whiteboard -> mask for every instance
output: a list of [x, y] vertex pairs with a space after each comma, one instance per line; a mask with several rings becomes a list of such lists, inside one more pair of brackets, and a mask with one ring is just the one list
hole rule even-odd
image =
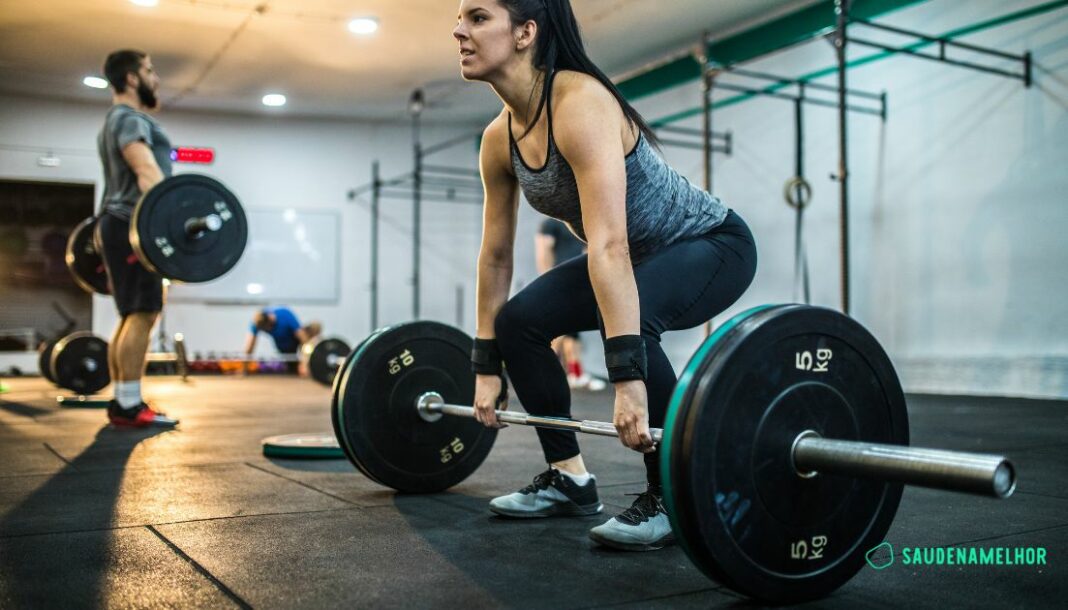
[[240, 260], [234, 268], [221, 278], [201, 284], [172, 284], [167, 295], [168, 301], [181, 302], [243, 303], [335, 303], [339, 300], [340, 213], [332, 211], [300, 211], [293, 209], [260, 209], [250, 210], [246, 208], [249, 226], [248, 242]]

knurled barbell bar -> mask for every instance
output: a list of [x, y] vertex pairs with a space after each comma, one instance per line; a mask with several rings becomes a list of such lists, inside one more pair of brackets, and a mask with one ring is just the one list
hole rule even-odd
[[[871, 334], [856, 321], [833, 310], [799, 305], [757, 307], [730, 319], [704, 342], [681, 373], [669, 404], [664, 429], [652, 431], [661, 446], [660, 464], [665, 504], [677, 540], [694, 563], [709, 576], [751, 597], [770, 602], [795, 602], [823, 597], [847, 582], [865, 563], [865, 552], [881, 543], [891, 524], [905, 483], [1007, 498], [1015, 488], [1015, 469], [1004, 457], [908, 447], [908, 422], [904, 395], [889, 358]], [[432, 322], [414, 322], [380, 330], [368, 337], [349, 357], [334, 384], [332, 419], [339, 444], [357, 469], [379, 483], [405, 492], [436, 492], [455, 486], [476, 470], [490, 450], [498, 432], [473, 420], [474, 381], [469, 360], [472, 339], [460, 330]], [[499, 412], [502, 422], [616, 436], [612, 424]]]
[[[200, 174], [181, 174], [164, 180], [144, 194], [135, 207], [131, 218], [129, 240], [138, 258], [145, 267], [172, 281], [192, 283], [214, 280], [228, 272], [240, 259], [248, 240], [248, 223], [243, 209], [236, 196], [217, 180]], [[87, 291], [102, 294], [110, 294], [103, 261], [94, 238], [97, 217], [92, 217], [79, 224], [69, 236], [66, 257], [67, 265], [77, 284]]]

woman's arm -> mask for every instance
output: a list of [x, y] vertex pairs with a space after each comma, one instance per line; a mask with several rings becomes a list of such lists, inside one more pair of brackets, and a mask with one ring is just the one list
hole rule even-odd
[[[624, 356], [633, 363], [640, 359], [639, 369], [644, 376], [645, 360], [644, 343], [640, 336], [640, 304], [629, 251], [626, 218], [626, 176], [624, 134], [630, 132], [625, 117], [616, 99], [599, 83], [590, 77], [583, 75], [567, 79], [556, 107], [554, 134], [557, 146], [574, 171], [579, 194], [584, 231], [587, 239], [589, 274], [605, 329], [607, 362], [609, 355]], [[629, 372], [614, 382], [615, 394], [613, 421], [623, 445], [641, 452], [651, 452], [654, 447], [649, 431], [646, 387], [643, 380]], [[613, 367], [609, 363], [609, 375], [613, 378]]]
[[[495, 339], [494, 323], [498, 313], [508, 298], [513, 271], [514, 247], [518, 201], [518, 186], [510, 166], [506, 116], [503, 112], [484, 131], [480, 152], [480, 168], [485, 196], [483, 222], [483, 233], [477, 269], [476, 302], [476, 338], [481, 339]], [[494, 374], [477, 374], [474, 403], [476, 420], [490, 427], [502, 427], [495, 415], [495, 408], [507, 408], [507, 402], [498, 402], [502, 392], [502, 378]]]
[[483, 233], [477, 268], [476, 301], [477, 305], [476, 322], [476, 337], [488, 339], [495, 337], [494, 322], [497, 314], [508, 298], [513, 273], [514, 243], [517, 219], [518, 197], [518, 186], [510, 165], [506, 118], [502, 113], [484, 131], [480, 152], [480, 169], [484, 191]]
[[617, 101], [601, 84], [584, 75], [564, 79], [564, 75], [559, 75], [558, 84], [566, 84], [554, 102], [553, 130], [556, 144], [575, 174], [581, 205], [582, 220], [588, 247], [589, 272], [598, 305], [604, 321], [606, 337], [640, 334], [639, 300], [629, 253], [626, 218], [626, 183], [625, 150], [622, 136], [625, 118]]

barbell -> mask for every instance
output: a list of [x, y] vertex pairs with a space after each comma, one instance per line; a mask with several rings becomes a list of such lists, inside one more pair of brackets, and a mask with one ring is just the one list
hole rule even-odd
[[[85, 395], [93, 394], [105, 388], [111, 381], [107, 360], [108, 342], [86, 331], [78, 331], [60, 339], [47, 342], [40, 347], [38, 362], [41, 375], [57, 386]], [[305, 363], [312, 378], [324, 385], [330, 385], [339, 367], [350, 350], [348, 345], [342, 339], [329, 337], [316, 337], [302, 345], [298, 353], [291, 356], [288, 360]], [[159, 352], [148, 354], [147, 361], [174, 361], [189, 370], [184, 339], [181, 334], [175, 334], [175, 353]]]
[[[131, 217], [129, 239], [138, 260], [148, 269], [174, 282], [198, 283], [217, 279], [229, 271], [240, 259], [248, 240], [248, 222], [242, 206], [235, 195], [221, 183], [213, 178], [198, 174], [182, 174], [167, 178], [145, 193], [138, 202]], [[110, 294], [105, 267], [94, 236], [97, 218], [92, 216], [78, 225], [69, 236], [65, 260], [76, 283], [86, 291], [105, 295]]]
[[306, 365], [311, 377], [323, 385], [329, 386], [333, 383], [335, 375], [342, 365], [346, 357], [351, 351], [350, 345], [341, 338], [317, 336], [303, 343], [296, 354], [278, 354], [260, 359], [244, 357], [225, 357], [204, 359], [196, 356], [190, 361], [187, 355], [188, 351], [182, 335], [175, 334], [175, 353], [187, 369], [195, 368], [194, 364], [209, 362], [228, 362], [237, 364], [271, 362], [298, 363]]
[[[777, 604], [822, 598], [844, 584], [865, 564], [865, 553], [882, 542], [896, 513], [905, 483], [1005, 498], [1013, 493], [1017, 481], [1014, 467], [1005, 457], [908, 447], [908, 419], [903, 391], [888, 356], [871, 334], [855, 320], [829, 309], [799, 305], [755, 307], [727, 321], [701, 345], [680, 375], [669, 404], [664, 429], [651, 431], [661, 448], [660, 463], [665, 505], [675, 536], [688, 556], [706, 575], [750, 597]], [[349, 357], [335, 380], [331, 413], [336, 437], [349, 460], [370, 479], [403, 492], [438, 492], [460, 483], [478, 468], [489, 452], [498, 432], [473, 420], [474, 375], [470, 371], [471, 338], [458, 329], [422, 320], [373, 332]], [[501, 422], [612, 436], [618, 435], [611, 423], [542, 417], [501, 411], [497, 415]]]

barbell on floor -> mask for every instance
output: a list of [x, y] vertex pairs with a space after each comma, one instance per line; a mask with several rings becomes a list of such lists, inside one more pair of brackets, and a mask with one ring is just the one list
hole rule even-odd
[[[79, 331], [57, 340], [47, 342], [40, 349], [38, 362], [40, 371], [43, 377], [60, 387], [85, 395], [93, 394], [105, 388], [111, 381], [107, 358], [108, 342], [86, 331]], [[323, 385], [331, 385], [335, 375], [350, 350], [348, 344], [339, 338], [327, 337], [316, 337], [302, 345], [298, 354], [277, 356], [272, 359], [306, 363], [311, 377]], [[146, 360], [150, 362], [176, 362], [183, 377], [189, 368], [183, 336], [179, 332], [175, 337], [175, 352], [155, 352], [147, 355]]]
[[[248, 221], [239, 200], [230, 190], [213, 178], [198, 174], [183, 174], [167, 178], [148, 191], [138, 202], [131, 217], [129, 238], [132, 247], [142, 265], [170, 281], [193, 283], [214, 280], [228, 272], [240, 260], [248, 239]], [[98, 217], [91, 217], [78, 225], [69, 236], [65, 260], [76, 283], [88, 292], [110, 295], [105, 266], [94, 237]]]
[[331, 385], [337, 372], [343, 364], [351, 349], [347, 342], [337, 337], [329, 337], [317, 336], [302, 344], [296, 354], [278, 354], [263, 358], [238, 357], [234, 358], [227, 357], [203, 359], [195, 357], [190, 361], [183, 334], [175, 334], [175, 354], [181, 366], [190, 371], [193, 364], [199, 362], [259, 363], [268, 362], [301, 363], [307, 366], [310, 376], [323, 385]]
[[[681, 373], [668, 407], [664, 430], [657, 430], [665, 504], [676, 538], [692, 561], [707, 575], [751, 597], [777, 603], [818, 599], [846, 583], [865, 563], [865, 553], [882, 542], [897, 511], [904, 483], [1007, 498], [1015, 489], [1015, 469], [1004, 457], [908, 447], [908, 422], [904, 395], [890, 360], [871, 334], [853, 319], [829, 309], [797, 305], [755, 307], [729, 320], [705, 341]], [[353, 351], [335, 381], [331, 414], [338, 443], [354, 466], [374, 481], [404, 492], [438, 492], [459, 483], [476, 470], [491, 450], [497, 432], [473, 420], [474, 377], [470, 372], [471, 338], [461, 331], [435, 322], [413, 322], [376, 331]], [[500, 412], [502, 422], [616, 436], [612, 424]]]

